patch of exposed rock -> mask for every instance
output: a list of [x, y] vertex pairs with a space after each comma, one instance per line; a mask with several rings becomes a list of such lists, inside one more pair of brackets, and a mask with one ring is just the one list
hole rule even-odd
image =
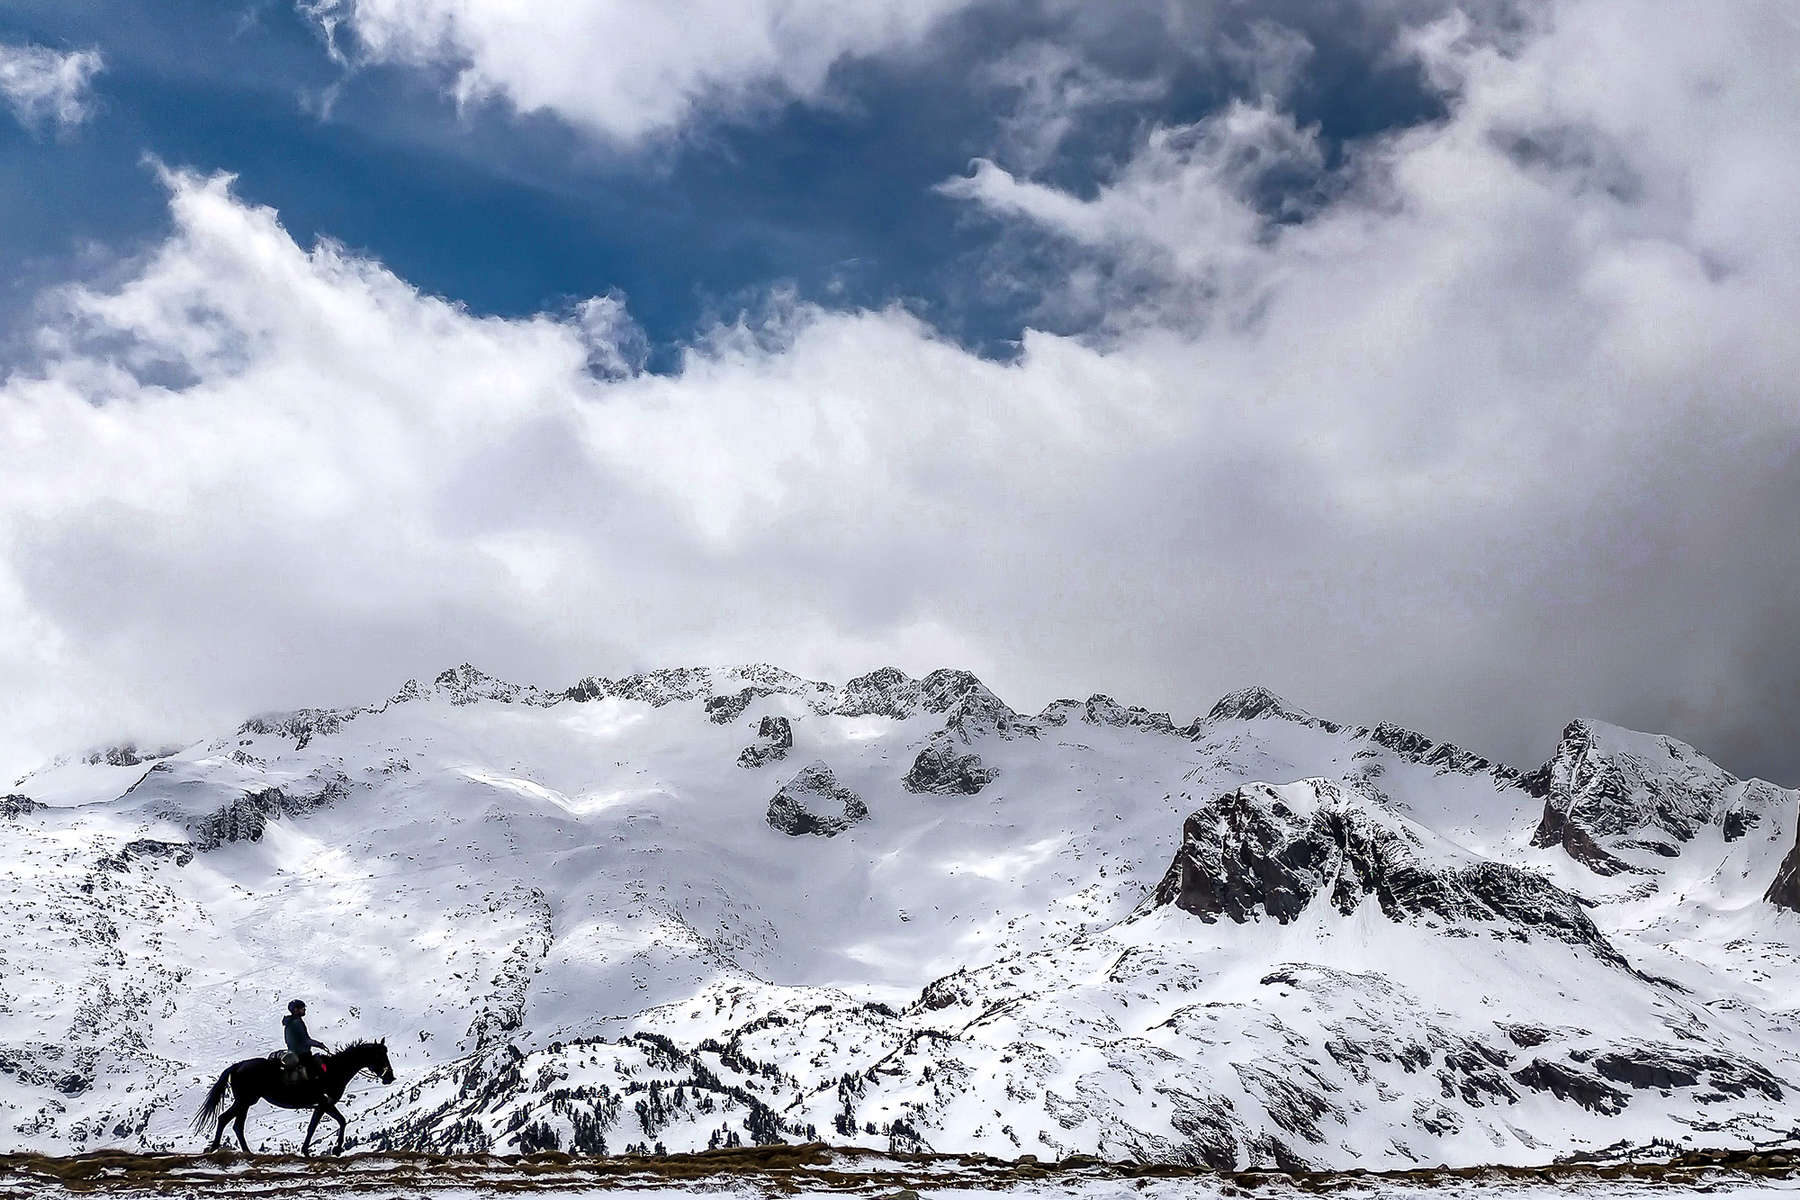
[[998, 771], [985, 766], [977, 753], [960, 754], [947, 741], [934, 741], [919, 752], [902, 783], [912, 793], [947, 795], [975, 795], [998, 775]]
[[[1599, 875], [1613, 875], [1628, 871], [1654, 874], [1659, 869], [1647, 859], [1631, 863], [1626, 856], [1633, 852], [1663, 858], [1678, 857], [1681, 846], [1707, 827], [1716, 827], [1725, 842], [1740, 840], [1775, 812], [1791, 808], [1791, 793], [1760, 779], [1740, 780], [1686, 744], [1667, 736], [1643, 734], [1592, 721], [1576, 720], [1566, 727], [1551, 760], [1519, 781], [1527, 790], [1545, 801], [1531, 844], [1539, 848], [1558, 847]], [[1791, 875], [1779, 875], [1767, 898], [1782, 904], [1781, 895], [1797, 901]]]
[[1795, 843], [1786, 854], [1765, 896], [1768, 901], [1790, 911], [1800, 912], [1800, 833], [1797, 833]]
[[768, 806], [766, 821], [772, 828], [792, 836], [813, 835], [829, 837], [837, 835], [869, 817], [869, 810], [861, 798], [837, 782], [830, 769], [823, 761], [815, 761], [800, 772], [772, 797]]
[[363, 712], [359, 708], [341, 709], [305, 708], [286, 713], [268, 714], [251, 718], [238, 727], [238, 734], [272, 735], [295, 739], [295, 749], [305, 748], [315, 736], [321, 737], [334, 735]]
[[1438, 862], [1419, 833], [1365, 799], [1322, 779], [1276, 787], [1256, 783], [1221, 795], [1186, 819], [1181, 847], [1154, 895], [1156, 904], [1171, 904], [1211, 922], [1222, 916], [1241, 923], [1267, 916], [1285, 924], [1320, 897], [1346, 916], [1371, 897], [1391, 921], [1437, 918], [1455, 927], [1496, 926], [1537, 933], [1582, 946], [1614, 965], [1625, 964], [1587, 915], [1580, 901], [1534, 873], [1490, 861], [1457, 866]]
[[135, 766], [167, 758], [178, 752], [179, 747], [169, 747], [155, 750], [143, 751], [132, 741], [88, 753], [82, 760], [89, 765]]
[[1741, 1097], [1754, 1090], [1772, 1101], [1781, 1101], [1784, 1092], [1776, 1078], [1762, 1066], [1734, 1056], [1704, 1053], [1667, 1045], [1631, 1042], [1617, 1045], [1589, 1060], [1593, 1070], [1609, 1080], [1636, 1089], [1665, 1090], [1703, 1085], [1726, 1096]]
[[981, 681], [970, 672], [940, 668], [920, 680], [914, 680], [896, 668], [885, 667], [848, 681], [840, 691], [838, 698], [823, 710], [841, 716], [884, 716], [902, 720], [919, 712], [935, 714], [948, 713], [960, 701], [972, 696], [981, 696], [976, 709], [997, 705], [1016, 718]]
[[738, 719], [752, 702], [759, 698], [774, 694], [770, 689], [756, 686], [747, 686], [736, 692], [713, 696], [705, 701], [704, 707], [709, 720], [716, 724], [728, 724]]
[[457, 707], [484, 701], [541, 705], [554, 704], [562, 696], [543, 693], [535, 686], [515, 684], [488, 674], [469, 664], [465, 663], [439, 673], [429, 686], [411, 679], [389, 700], [389, 704], [408, 703], [421, 700], [444, 699]]
[[1335, 734], [1343, 728], [1340, 724], [1314, 717], [1299, 708], [1290, 705], [1266, 687], [1254, 686], [1231, 692], [1219, 699], [1203, 719], [1206, 724], [1234, 720], [1278, 719], [1321, 729]]
[[1535, 1091], [1547, 1092], [1559, 1100], [1573, 1102], [1592, 1111], [1611, 1116], [1620, 1112], [1629, 1101], [1629, 1095], [1581, 1069], [1551, 1060], [1539, 1058], [1512, 1074], [1515, 1081]]
[[13, 819], [42, 809], [46, 806], [23, 794], [14, 793], [0, 797], [0, 819]]
[[764, 715], [759, 722], [757, 740], [741, 752], [736, 761], [740, 767], [757, 768], [784, 758], [793, 745], [793, 733], [788, 717]]
[[1052, 702], [1037, 716], [1037, 721], [1045, 725], [1062, 726], [1072, 719], [1079, 719], [1089, 724], [1121, 728], [1134, 728], [1156, 733], [1178, 733], [1167, 713], [1152, 711], [1142, 706], [1122, 706], [1106, 694], [1093, 694], [1085, 702], [1067, 699]]
[[326, 779], [318, 791], [310, 794], [291, 794], [277, 785], [247, 793], [223, 807], [185, 824], [194, 850], [209, 851], [230, 843], [245, 841], [260, 841], [270, 821], [297, 816], [325, 807], [342, 799], [349, 794], [349, 780], [342, 775]]
[[95, 864], [97, 869], [124, 873], [134, 861], [172, 861], [177, 866], [186, 866], [194, 857], [194, 848], [184, 843], [169, 842], [155, 839], [138, 839], [128, 843], [113, 853], [101, 857]]

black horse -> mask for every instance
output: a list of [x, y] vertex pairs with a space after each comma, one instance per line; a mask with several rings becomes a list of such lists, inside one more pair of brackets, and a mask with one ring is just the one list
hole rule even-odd
[[[244, 1119], [255, 1102], [263, 1099], [281, 1108], [314, 1110], [300, 1153], [309, 1154], [311, 1141], [321, 1117], [328, 1114], [339, 1123], [334, 1154], [342, 1152], [346, 1121], [336, 1106], [354, 1075], [366, 1069], [387, 1085], [395, 1079], [384, 1040], [377, 1042], [360, 1041], [349, 1044], [337, 1053], [319, 1056], [317, 1061], [324, 1066], [323, 1078], [291, 1081], [281, 1064], [271, 1057], [242, 1060], [225, 1069], [211, 1089], [193, 1124], [194, 1132], [203, 1133], [209, 1121], [218, 1120], [209, 1153], [221, 1144], [227, 1124], [231, 1124], [242, 1149], [250, 1152], [244, 1136]], [[234, 1097], [231, 1105], [220, 1112], [228, 1088]]]

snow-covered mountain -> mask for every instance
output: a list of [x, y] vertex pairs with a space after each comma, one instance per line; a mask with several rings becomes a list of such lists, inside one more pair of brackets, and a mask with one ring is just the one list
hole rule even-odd
[[[353, 1089], [352, 1134], [361, 1144], [473, 1149], [667, 1147], [814, 1139], [869, 1147], [1317, 1167], [1540, 1162], [1621, 1143], [1740, 1144], [1787, 1133], [1800, 1071], [1799, 793], [1728, 774], [1682, 743], [1577, 720], [1542, 768], [1520, 772], [1395, 725], [1351, 726], [1310, 716], [1259, 688], [1231, 694], [1190, 724], [1096, 695], [1021, 715], [968, 673], [878, 671], [835, 687], [764, 666], [661, 671], [545, 692], [461, 667], [367, 707], [264, 715], [215, 740], [151, 755], [128, 745], [70, 758], [20, 780], [0, 806], [0, 1148], [187, 1147], [186, 1121], [219, 1068], [276, 1044], [285, 1001], [300, 995], [326, 1040], [387, 1036], [400, 1082]], [[298, 1140], [297, 1119], [260, 1108], [250, 1126], [270, 1148]]]

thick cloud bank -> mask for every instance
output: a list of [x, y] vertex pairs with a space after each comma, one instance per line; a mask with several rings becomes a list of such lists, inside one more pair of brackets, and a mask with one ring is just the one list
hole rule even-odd
[[824, 90], [832, 67], [841, 60], [912, 48], [942, 15], [968, 5], [969, 0], [670, 0], [648, 4], [626, 0], [568, 0], [555, 4], [521, 5], [508, 0], [315, 0], [301, 5], [333, 35], [352, 33], [356, 56], [366, 61], [431, 66], [451, 70], [458, 100], [503, 99], [523, 112], [550, 111], [625, 143], [684, 125], [696, 108], [746, 110], [791, 98], [814, 99]]
[[102, 56], [92, 49], [62, 53], [42, 46], [0, 44], [0, 98], [20, 122], [33, 130], [53, 126], [64, 129], [78, 125], [91, 114], [90, 84], [93, 77], [103, 66]]
[[[942, 189], [1064, 264], [1045, 308], [1092, 315], [1082, 338], [1032, 334], [1010, 364], [976, 358], [902, 311], [830, 312], [783, 300], [698, 342], [675, 375], [643, 375], [641, 338], [615, 294], [560, 317], [481, 319], [330, 243], [304, 248], [221, 178], [169, 177], [174, 233], [120, 282], [46, 298], [37, 361], [0, 392], [0, 728], [11, 760], [126, 726], [148, 734], [277, 704], [368, 699], [410, 674], [462, 660], [546, 682], [649, 664], [758, 659], [834, 676], [882, 663], [970, 666], [1021, 706], [1090, 687], [1191, 712], [1230, 686], [1261, 680], [1326, 714], [1403, 720], [1525, 763], [1577, 712], [1679, 733], [1732, 766], [1794, 779], [1799, 588], [1800, 238], [1787, 201], [1800, 190], [1800, 31], [1784, 5], [1600, 1], [1556, 5], [1497, 41], [1457, 18], [1417, 27], [1392, 53], [1419, 55], [1448, 102], [1448, 119], [1361, 145], [1335, 164], [1273, 98], [1148, 133], [1102, 188], [1080, 196], [988, 161]], [[614, 119], [594, 110], [601, 126], [627, 133], [668, 113]]]

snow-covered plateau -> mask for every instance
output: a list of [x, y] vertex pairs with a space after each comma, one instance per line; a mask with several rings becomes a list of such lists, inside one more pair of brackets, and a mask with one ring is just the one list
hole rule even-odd
[[[838, 687], [766, 667], [669, 670], [545, 691], [463, 667], [366, 707], [262, 715], [217, 738], [162, 753], [125, 745], [69, 758], [18, 780], [0, 806], [0, 1151], [195, 1150], [190, 1118], [225, 1065], [276, 1047], [287, 1000], [305, 998], [314, 1034], [334, 1043], [385, 1036], [398, 1082], [357, 1081], [347, 1103], [352, 1148], [442, 1152], [649, 1151], [814, 1141], [875, 1150], [1297, 1170], [1546, 1163], [1575, 1156], [1766, 1143], [1790, 1134], [1800, 1081], [1799, 793], [1729, 774], [1680, 741], [1575, 720], [1543, 766], [1520, 771], [1393, 725], [1356, 726], [1310, 716], [1259, 688], [1231, 694], [1191, 724], [1097, 696], [1019, 714], [967, 672], [874, 672]], [[292, 1149], [305, 1117], [259, 1106], [248, 1120], [253, 1146]]]

